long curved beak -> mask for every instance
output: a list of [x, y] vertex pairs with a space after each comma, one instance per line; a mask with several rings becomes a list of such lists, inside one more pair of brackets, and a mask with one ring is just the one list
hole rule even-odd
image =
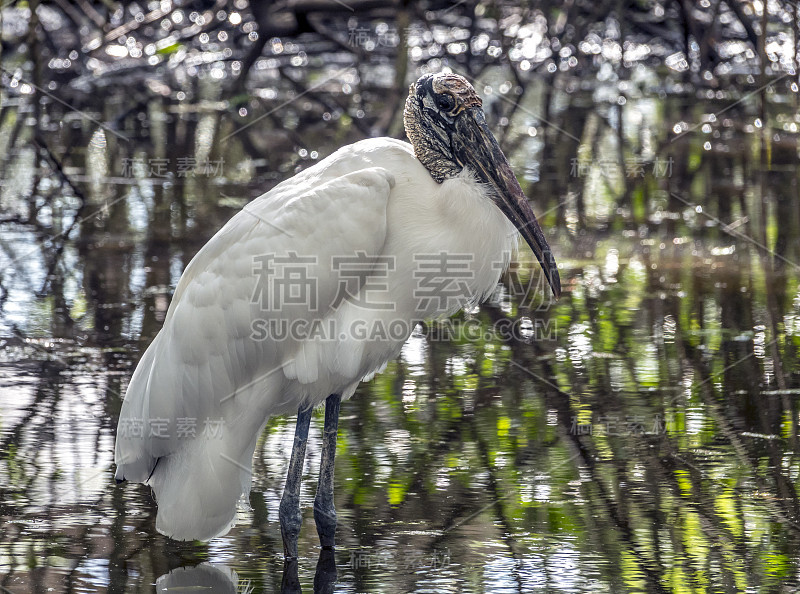
[[499, 145], [486, 124], [483, 110], [479, 107], [470, 107], [460, 114], [454, 120], [455, 130], [452, 136], [452, 146], [455, 155], [462, 165], [467, 166], [479, 176], [483, 182], [491, 185], [495, 191], [494, 201], [508, 219], [513, 223], [537, 257], [555, 297], [559, 297], [561, 293], [560, 279], [555, 259], [529, 203]]

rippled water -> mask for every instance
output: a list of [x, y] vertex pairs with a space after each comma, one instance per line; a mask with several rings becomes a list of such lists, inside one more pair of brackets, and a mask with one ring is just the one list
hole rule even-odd
[[[734, 85], [710, 95], [642, 72], [642, 90], [619, 102], [619, 86], [552, 91], [533, 83], [513, 110], [505, 93], [520, 97], [502, 67], [488, 69], [476, 85], [556, 253], [565, 293], [557, 303], [548, 300], [537, 264], [525, 247], [488, 304], [448, 321], [419, 327], [396, 361], [342, 405], [336, 469], [337, 550], [321, 554], [311, 512], [320, 454], [321, 411], [313, 417], [302, 495], [305, 518], [297, 564], [284, 567], [277, 512], [294, 431], [294, 418], [272, 418], [257, 447], [250, 507], [241, 504], [236, 528], [209, 543], [175, 543], [155, 532], [155, 504], [147, 487], [113, 481], [113, 444], [122, 397], [136, 361], [162, 324], [176, 281], [193, 254], [236, 210], [280, 180], [370, 132], [358, 119], [385, 109], [390, 92], [377, 66], [356, 100], [349, 72], [301, 102], [292, 102], [229, 141], [221, 140], [252, 119], [218, 97], [222, 89], [201, 76], [190, 101], [150, 100], [142, 116], [119, 116], [118, 128], [98, 127], [128, 105], [123, 89], [107, 89], [107, 104], [90, 106], [91, 121], [47, 102], [41, 114], [18, 93], [3, 94], [0, 143], [4, 149], [0, 194], [0, 585], [7, 592], [171, 591], [192, 585], [227, 591], [431, 592], [794, 591], [800, 587], [800, 530], [798, 418], [800, 326], [800, 220], [798, 213], [796, 93], [748, 95]], [[262, 73], [256, 95], [279, 103], [287, 90]], [[161, 73], [147, 79], [151, 89], [174, 82]], [[39, 141], [27, 129], [39, 121]]]

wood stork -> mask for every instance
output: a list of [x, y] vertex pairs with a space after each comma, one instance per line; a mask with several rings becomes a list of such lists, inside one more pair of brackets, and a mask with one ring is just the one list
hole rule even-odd
[[[158, 506], [156, 529], [176, 540], [207, 540], [227, 532], [234, 523], [237, 501], [250, 490], [252, 460], [257, 440], [269, 417], [298, 410], [295, 438], [279, 513], [285, 557], [295, 557], [302, 516], [299, 503], [300, 484], [312, 408], [326, 401], [321, 465], [313, 512], [322, 547], [333, 547], [336, 519], [333, 501], [334, 459], [340, 401], [353, 395], [357, 385], [398, 355], [415, 323], [454, 312], [465, 304], [480, 302], [493, 291], [520, 233], [535, 253], [556, 298], [560, 293], [559, 275], [550, 248], [508, 162], [485, 122], [481, 100], [464, 77], [446, 73], [423, 76], [411, 85], [403, 116], [409, 143], [389, 138], [367, 139], [345, 147], [245, 206], [194, 257], [179, 280], [162, 329], [145, 352], [130, 381], [121, 410], [115, 449], [116, 479], [147, 483], [154, 491]], [[439, 284], [422, 265], [457, 255], [458, 274]], [[288, 321], [290, 332], [277, 330]], [[287, 282], [303, 280], [299, 288]]]

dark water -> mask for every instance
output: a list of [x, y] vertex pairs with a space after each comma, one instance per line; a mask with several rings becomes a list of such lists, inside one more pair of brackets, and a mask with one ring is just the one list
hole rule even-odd
[[[310, 511], [320, 454], [321, 411], [313, 418], [302, 500], [305, 516], [297, 567], [284, 568], [277, 512], [294, 431], [293, 418], [272, 418], [257, 448], [250, 501], [230, 534], [207, 543], [174, 543], [154, 531], [155, 505], [146, 486], [113, 483], [113, 443], [122, 397], [136, 361], [160, 327], [179, 275], [198, 248], [246, 202], [346, 143], [377, 133], [401, 135], [396, 114], [407, 80], [398, 85], [378, 46], [375, 59], [355, 72], [333, 52], [312, 56], [313, 39], [270, 41], [263, 53], [274, 61], [252, 70], [249, 95], [232, 98], [229, 82], [237, 70], [225, 55], [188, 67], [125, 71], [133, 58], [98, 57], [116, 68], [89, 76], [95, 96], [61, 70], [41, 66], [36, 83], [25, 72], [25, 47], [4, 56], [0, 138], [0, 515], [0, 585], [5, 592], [151, 591], [181, 579], [216, 591], [273, 592], [296, 572], [303, 589], [342, 592], [443, 592], [794, 591], [800, 587], [800, 531], [798, 418], [800, 325], [800, 215], [797, 179], [797, 87], [777, 70], [725, 78], [711, 91], [679, 72], [625, 63], [625, 81], [603, 75], [602, 63], [590, 89], [573, 77], [540, 73], [522, 87], [501, 62], [476, 69], [450, 56], [453, 69], [473, 73], [488, 115], [554, 247], [564, 288], [562, 299], [551, 303], [532, 255], [524, 248], [489, 303], [444, 323], [419, 328], [398, 359], [342, 406], [336, 469], [337, 541], [334, 559], [321, 557]], [[406, 78], [449, 64], [446, 57], [411, 61]], [[416, 33], [399, 31], [413, 58]], [[372, 21], [365, 21], [369, 35], [384, 35]], [[6, 12], [4, 31], [18, 23]], [[292, 66], [308, 78], [294, 83]], [[761, 90], [757, 79], [777, 82]]]

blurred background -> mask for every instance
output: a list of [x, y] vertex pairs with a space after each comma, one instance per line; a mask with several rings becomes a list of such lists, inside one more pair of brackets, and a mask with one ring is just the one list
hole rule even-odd
[[[780, 0], [594, 0], [540, 1], [210, 0], [11, 0], [0, 3], [0, 568], [2, 592], [145, 592], [190, 575], [217, 591], [272, 592], [281, 588], [344, 592], [796, 591], [800, 586], [798, 399], [800, 392], [800, 197], [798, 193], [798, 3]], [[449, 70], [467, 76], [483, 99], [488, 121], [517, 173], [555, 251], [565, 291], [559, 302], [550, 302], [536, 262], [524, 246], [490, 302], [449, 322], [417, 328], [398, 359], [342, 406], [336, 477], [338, 581], [332, 581], [332, 559], [321, 560], [310, 514], [319, 456], [320, 415], [312, 424], [303, 500], [306, 516], [297, 566], [284, 570], [277, 513], [294, 427], [293, 418], [272, 418], [256, 451], [253, 490], [233, 532], [208, 544], [171, 542], [154, 531], [155, 506], [147, 486], [113, 483], [113, 442], [122, 396], [136, 361], [161, 326], [178, 277], [197, 250], [244, 204], [349, 142], [381, 135], [403, 138], [402, 107], [409, 84], [423, 73]], [[472, 331], [451, 332], [456, 322]]]

